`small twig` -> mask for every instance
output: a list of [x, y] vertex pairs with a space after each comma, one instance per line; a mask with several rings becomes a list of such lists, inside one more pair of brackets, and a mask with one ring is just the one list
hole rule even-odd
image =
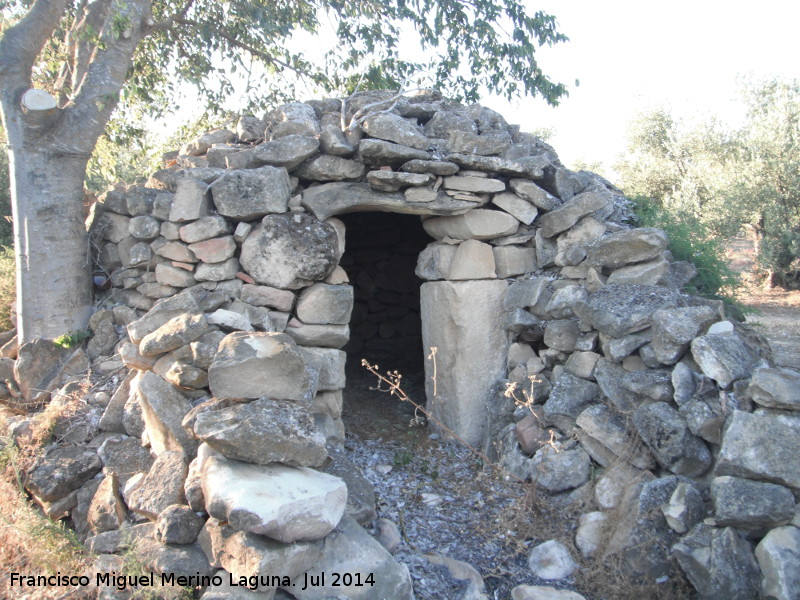
[[403, 538], [408, 545], [412, 550], [418, 550], [411, 541], [408, 536], [406, 530], [405, 523], [403, 515], [403, 509], [398, 507], [398, 521], [400, 529], [401, 534]]
[[458, 441], [471, 452], [482, 460], [483, 464], [524, 484], [522, 479], [504, 469], [489, 459], [487, 455], [467, 442], [425, 408], [410, 398], [401, 387], [402, 375], [397, 371], [387, 371], [385, 375], [379, 372], [379, 366], [370, 364], [366, 359], [362, 359], [361, 363], [367, 370], [378, 378], [378, 386], [370, 389], [396, 395], [401, 402], [407, 402], [415, 407], [415, 411], [422, 413], [427, 419], [435, 423], [450, 436]]
[[433, 384], [433, 397], [437, 397], [437, 369], [436, 356], [438, 351], [438, 347], [432, 346], [429, 354], [427, 359], [432, 360], [433, 368], [433, 373], [431, 377]]
[[535, 401], [534, 387], [536, 383], [540, 383], [543, 381], [536, 375], [532, 375], [528, 377], [530, 384], [530, 391], [522, 390], [524, 400], [519, 399], [516, 394], [517, 384], [516, 382], [512, 382], [506, 383], [506, 389], [504, 393], [504, 397], [511, 398], [515, 401], [515, 405], [528, 408], [531, 413], [538, 420], [542, 422], [540, 418], [533, 409]]

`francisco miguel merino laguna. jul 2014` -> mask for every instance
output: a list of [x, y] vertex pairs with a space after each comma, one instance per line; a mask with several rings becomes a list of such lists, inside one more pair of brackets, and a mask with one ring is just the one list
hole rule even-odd
[[[28, 575], [12, 572], [10, 576], [11, 580], [11, 587], [87, 587], [92, 579], [86, 575], [70, 575], [59, 572], [51, 575]], [[301, 590], [313, 587], [322, 587], [328, 585], [332, 587], [358, 587], [375, 585], [373, 573], [333, 573], [327, 574], [322, 573], [315, 575], [304, 574]], [[156, 573], [137, 575], [120, 574], [113, 572], [95, 574], [95, 586], [113, 587], [120, 591], [136, 587], [151, 587], [156, 585]], [[290, 577], [277, 575], [245, 576], [237, 577], [229, 573], [228, 585], [232, 587], [245, 587], [251, 590], [282, 587], [286, 588], [295, 586]], [[198, 572], [194, 575], [177, 575], [173, 573], [160, 573], [159, 583], [163, 586], [174, 585], [192, 587], [223, 586], [224, 578], [219, 574], [203, 575]]]

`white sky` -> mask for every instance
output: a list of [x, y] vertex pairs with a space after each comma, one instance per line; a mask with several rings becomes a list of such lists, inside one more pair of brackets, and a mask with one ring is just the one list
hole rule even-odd
[[[712, 114], [735, 125], [743, 110], [738, 100], [739, 79], [747, 75], [759, 80], [775, 77], [800, 78], [800, 3], [796, 0], [761, 0], [757, 3], [732, 0], [524, 0], [531, 14], [541, 10], [557, 16], [560, 31], [571, 40], [539, 51], [539, 64], [552, 79], [567, 84], [571, 93], [556, 109], [539, 99], [527, 99], [510, 104], [502, 98], [485, 98], [482, 103], [498, 111], [510, 122], [520, 124], [524, 131], [550, 127], [555, 132], [550, 141], [568, 167], [579, 161], [603, 164], [607, 172], [625, 147], [626, 126], [636, 112], [663, 106], [680, 118]], [[313, 37], [301, 33], [296, 42], [301, 49], [317, 48], [321, 54], [334, 39], [332, 32], [322, 32]], [[409, 58], [420, 52], [417, 48], [408, 47]]]
[[570, 97], [553, 109], [540, 100], [527, 100], [510, 105], [499, 99], [483, 101], [513, 122], [522, 124], [524, 130], [551, 126], [556, 132], [551, 142], [567, 166], [577, 160], [611, 165], [624, 148], [626, 124], [638, 111], [659, 106], [671, 108], [676, 116], [690, 117], [696, 113], [713, 114], [734, 124], [740, 111], [737, 77], [751, 75], [758, 80], [774, 77], [800, 78], [800, 3], [789, 0], [764, 0], [746, 3], [741, 0], [671, 0], [667, 2], [640, 0], [525, 0], [531, 12], [541, 9], [557, 17], [560, 29], [571, 41], [541, 51], [540, 67], [553, 78], [570, 86]]

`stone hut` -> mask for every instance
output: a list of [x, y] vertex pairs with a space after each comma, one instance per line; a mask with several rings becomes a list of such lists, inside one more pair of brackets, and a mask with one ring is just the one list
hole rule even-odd
[[[409, 572], [360, 527], [375, 515], [369, 498], [355, 497], [340, 448], [345, 434], [341, 418], [346, 360], [393, 351], [422, 363], [432, 426], [475, 447], [492, 448], [492, 458], [517, 478], [536, 481], [543, 493], [588, 499], [594, 524], [614, 509], [623, 517], [604, 525], [605, 553], [620, 557], [630, 576], [655, 581], [674, 572], [673, 556], [704, 598], [798, 598], [800, 460], [797, 448], [800, 374], [770, 367], [768, 348], [756, 333], [727, 318], [721, 303], [687, 295], [681, 290], [696, 275], [693, 265], [672, 260], [663, 230], [636, 227], [629, 201], [611, 183], [592, 173], [568, 171], [550, 146], [484, 107], [452, 104], [431, 93], [399, 98], [388, 92], [364, 92], [348, 98], [285, 104], [261, 118], [243, 117], [235, 130], [213, 130], [184, 145], [144, 186], [120, 186], [104, 194], [89, 216], [100, 301], [84, 360], [100, 362], [117, 353], [127, 376], [98, 416], [96, 430], [110, 434], [98, 449], [55, 448], [32, 472], [27, 487], [54, 516], [71, 513], [80, 533], [97, 552], [114, 554], [122, 548], [120, 525], [131, 516], [156, 568], [250, 578], [278, 572], [292, 578], [339, 570], [374, 575], [375, 587], [300, 591], [272, 579], [261, 590], [304, 600], [329, 597], [402, 599], [414, 597]], [[56, 459], [83, 465], [79, 475], [55, 488], [52, 465]], [[33, 389], [58, 389], [63, 377], [21, 388], [17, 402], [42, 400]], [[218, 585], [211, 585], [203, 598], [227, 597]]]

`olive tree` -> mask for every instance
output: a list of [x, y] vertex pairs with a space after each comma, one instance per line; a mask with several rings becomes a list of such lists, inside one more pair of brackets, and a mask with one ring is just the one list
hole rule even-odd
[[614, 168], [619, 172], [622, 187], [628, 195], [647, 198], [669, 214], [694, 218], [719, 239], [729, 239], [744, 227], [754, 233], [758, 245], [759, 261], [773, 283], [796, 286], [800, 283], [800, 81], [771, 80], [747, 83], [742, 89], [747, 113], [740, 127], [729, 128], [710, 118], [688, 122], [675, 119], [666, 111], [657, 110], [642, 114], [633, 120], [628, 131], [628, 152]]
[[[511, 97], [539, 95], [554, 104], [567, 90], [544, 75], [536, 61], [537, 48], [567, 39], [557, 31], [554, 17], [540, 12], [529, 14], [518, 0], [51, 0], [2, 1], [2, 37], [0, 41], [0, 105], [8, 140], [10, 177], [17, 260], [18, 333], [22, 343], [37, 337], [53, 337], [84, 327], [91, 312], [90, 260], [82, 210], [84, 178], [88, 160], [118, 106], [135, 104], [148, 110], [162, 111], [180, 81], [195, 84], [209, 104], [217, 106], [234, 91], [230, 73], [255, 61], [270, 75], [262, 78], [267, 96], [277, 90], [282, 76], [291, 89], [292, 81], [305, 80], [323, 90], [345, 89], [353, 84], [395, 86], [404, 81], [417, 81], [423, 72], [446, 95], [475, 101], [483, 88]], [[318, 32], [321, 22], [332, 23], [339, 41], [323, 60], [313, 61], [286, 43], [296, 31]], [[417, 63], [404, 58], [401, 37], [406, 44], [410, 31], [429, 60]]]

